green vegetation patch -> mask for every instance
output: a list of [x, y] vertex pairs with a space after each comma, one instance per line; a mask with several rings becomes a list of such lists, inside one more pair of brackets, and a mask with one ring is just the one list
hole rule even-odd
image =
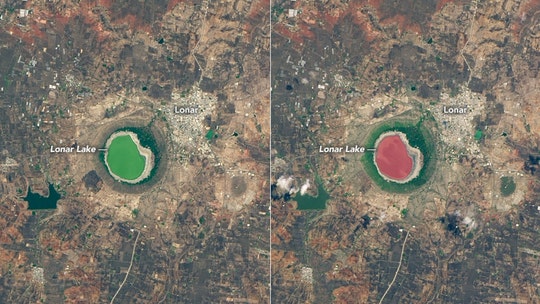
[[407, 217], [409, 210], [408, 208], [405, 208], [401, 210], [402, 217]]
[[501, 180], [500, 189], [501, 195], [505, 197], [509, 196], [515, 192], [516, 186], [514, 179], [510, 176], [504, 176], [499, 180]]
[[205, 138], [208, 140], [210, 140], [214, 138], [215, 131], [212, 129], [211, 129], [206, 133]]
[[482, 139], [483, 133], [481, 130], [477, 130], [475, 133], [475, 137], [474, 135], [476, 141], [480, 141], [478, 140]]
[[140, 154], [137, 146], [129, 135], [123, 135], [115, 138], [111, 143], [108, 149], [107, 158], [107, 163], [111, 171], [111, 172], [124, 179], [129, 180], [135, 180], [142, 174], [145, 168], [145, 164], [146, 160], [144, 156]]
[[388, 121], [383, 123], [375, 128], [368, 137], [365, 143], [365, 147], [370, 148], [374, 147], [377, 139], [384, 133], [393, 131], [404, 133], [408, 139], [409, 145], [419, 149], [423, 155], [423, 165], [417, 177], [408, 182], [403, 184], [387, 181], [380, 175], [375, 164], [373, 152], [367, 152], [362, 156], [361, 161], [366, 172], [375, 183], [384, 191], [396, 193], [405, 193], [413, 191], [419, 188], [427, 182], [431, 177], [435, 169], [436, 157], [435, 159], [436, 147], [433, 138], [428, 130], [424, 125], [424, 119], [417, 122], [405, 121], [397, 121]]

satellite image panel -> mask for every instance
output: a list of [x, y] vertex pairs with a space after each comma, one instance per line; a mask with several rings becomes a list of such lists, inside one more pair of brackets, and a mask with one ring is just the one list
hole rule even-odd
[[269, 303], [269, 232], [270, 57], [270, 26], [268, 1], [177, 1], [173, 0], [137, 1], [7, 0], [0, 3], [0, 176], [0, 303]]
[[271, 258], [272, 303], [540, 303], [539, 239], [540, 205], [539, 161], [540, 125], [538, 117], [540, 52], [540, 1], [465, 1], [405, 0], [311, 1], [277, 0], [272, 3], [271, 124], [272, 183]]

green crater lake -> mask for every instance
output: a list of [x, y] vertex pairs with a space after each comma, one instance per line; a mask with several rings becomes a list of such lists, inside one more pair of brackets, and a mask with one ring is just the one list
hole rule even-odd
[[106, 161], [111, 172], [122, 179], [127, 180], [134, 180], [140, 177], [144, 171], [146, 160], [144, 156], [140, 154], [138, 147], [129, 135], [121, 135], [113, 139], [108, 148]]

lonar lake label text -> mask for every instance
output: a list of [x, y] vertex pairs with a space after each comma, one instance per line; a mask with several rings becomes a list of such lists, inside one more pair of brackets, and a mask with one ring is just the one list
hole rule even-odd
[[350, 145], [343, 146], [325, 147], [321, 145], [319, 148], [319, 152], [322, 153], [363, 153], [367, 150], [363, 147], [357, 145], [353, 146], [348, 146]]

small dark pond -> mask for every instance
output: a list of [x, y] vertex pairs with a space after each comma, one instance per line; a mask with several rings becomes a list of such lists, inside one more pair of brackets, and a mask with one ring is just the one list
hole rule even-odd
[[46, 197], [40, 195], [40, 194], [31, 192], [30, 187], [28, 189], [28, 193], [24, 200], [28, 202], [29, 207], [27, 208], [30, 210], [55, 209], [57, 208], [57, 201], [62, 197], [55, 189], [52, 184], [49, 184], [49, 195]]

